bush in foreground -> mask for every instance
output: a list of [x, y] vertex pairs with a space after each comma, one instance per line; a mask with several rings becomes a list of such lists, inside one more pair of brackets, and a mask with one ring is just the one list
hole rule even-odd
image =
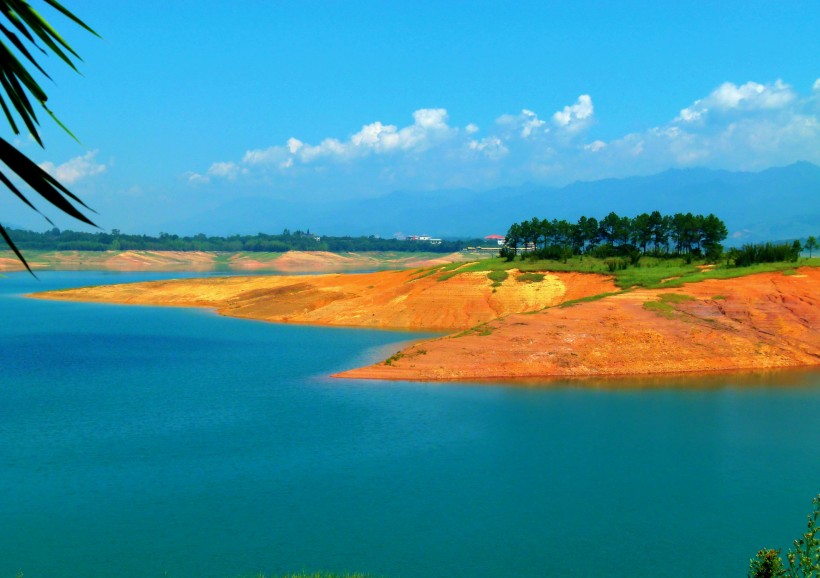
[[818, 518], [820, 517], [820, 494], [812, 500], [813, 512], [808, 515], [807, 531], [799, 538], [793, 542], [794, 546], [787, 554], [788, 568], [784, 568], [779, 550], [763, 549], [750, 561], [749, 578], [820, 578], [820, 527]]

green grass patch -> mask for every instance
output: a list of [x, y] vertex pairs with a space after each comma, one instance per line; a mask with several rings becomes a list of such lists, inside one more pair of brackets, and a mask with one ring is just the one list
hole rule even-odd
[[[780, 263], [769, 263], [757, 264], [745, 267], [736, 267], [732, 266], [726, 267], [725, 264], [703, 272], [699, 271], [695, 274], [685, 275], [678, 279], [658, 285], [647, 286], [651, 288], [664, 287], [678, 287], [687, 282], [695, 282], [707, 279], [725, 279], [741, 277], [758, 273], [775, 272], [786, 272], [790, 271], [794, 272], [794, 263], [782, 262]], [[800, 266], [809, 266], [816, 267], [820, 266], [820, 258], [815, 258], [804, 262], [800, 262]]]
[[523, 273], [516, 276], [516, 281], [520, 282], [529, 283], [541, 282], [544, 278], [544, 274], [540, 273]]
[[607, 292], [591, 296], [584, 297], [572, 300], [565, 301], [558, 306], [560, 308], [565, 308], [574, 306], [583, 303], [596, 301], [604, 298], [622, 293], [623, 292], [617, 291], [619, 292]]
[[673, 305], [695, 300], [695, 298], [688, 295], [672, 293], [661, 295], [658, 300], [644, 302], [642, 307], [646, 310], [651, 311], [664, 317], [671, 319], [679, 317], [681, 314]]
[[671, 304], [660, 301], [648, 301], [643, 303], [643, 309], [656, 313], [667, 318], [674, 318], [676, 311]]
[[509, 276], [508, 272], [503, 270], [496, 270], [490, 271], [487, 275], [488, 279], [492, 281], [492, 286], [497, 287], [501, 285]]
[[683, 294], [673, 293], [668, 293], [660, 296], [660, 301], [664, 303], [679, 303], [696, 300], [691, 296]]
[[491, 335], [495, 328], [489, 325], [489, 321], [481, 324], [451, 336], [451, 337], [456, 338], [471, 335], [486, 336]]
[[443, 266], [435, 266], [430, 268], [425, 269], [421, 269], [418, 274], [414, 274], [415, 276], [407, 281], [408, 282], [416, 281], [429, 276], [436, 274], [440, 272]]
[[725, 300], [727, 296], [723, 295], [716, 295], [712, 297], [712, 300], [718, 301], [719, 300]]
[[436, 280], [441, 281], [445, 281], [451, 278], [460, 273], [462, 269], [466, 264], [465, 262], [455, 262], [446, 265], [441, 269], [442, 275]]
[[[520, 260], [508, 261], [503, 258], [497, 257], [471, 262], [453, 263], [420, 270], [413, 280], [436, 274], [441, 274], [440, 280], [444, 281], [458, 274], [472, 272], [486, 272], [488, 276], [494, 283], [500, 283], [501, 275], [515, 268], [522, 273], [569, 272], [594, 273], [603, 274], [613, 278], [617, 286], [623, 289], [634, 287], [657, 288], [670, 288], [679, 287], [685, 283], [697, 282], [708, 279], [722, 279], [740, 277], [757, 273], [782, 271], [786, 274], [794, 274], [796, 266], [820, 267], [820, 257], [802, 259], [797, 264], [789, 262], [757, 264], [745, 267], [728, 266], [725, 262], [708, 269], [702, 268], [704, 261], [694, 261], [687, 264], [683, 258], [672, 258], [666, 259], [644, 256], [637, 265], [629, 265], [626, 269], [610, 272], [606, 260], [588, 256], [574, 256], [565, 262], [553, 260]], [[518, 280], [526, 282], [528, 278], [519, 276]], [[489, 277], [491, 272], [497, 277]], [[529, 278], [532, 283], [535, 278]]]
[[392, 366], [394, 362], [395, 362], [403, 358], [406, 355], [401, 351], [394, 354], [385, 360], [384, 363], [385, 365]]
[[[623, 271], [619, 271], [614, 275], [616, 283], [619, 287], [625, 288], [636, 286], [651, 288], [670, 288], [679, 287], [686, 283], [691, 283], [709, 279], [727, 279], [768, 272], [782, 272], [786, 274], [795, 274], [795, 264], [790, 262], [770, 263], [762, 263], [744, 267], [728, 266], [724, 262], [710, 269], [702, 269], [697, 267], [705, 262], [694, 262], [688, 265], [681, 259], [659, 260], [659, 264], [653, 264], [651, 259], [642, 258], [638, 267], [630, 267]], [[810, 259], [802, 259], [798, 266], [820, 267], [820, 257]]]

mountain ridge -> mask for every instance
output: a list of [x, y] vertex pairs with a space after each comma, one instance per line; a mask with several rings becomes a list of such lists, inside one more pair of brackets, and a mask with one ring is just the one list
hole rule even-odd
[[702, 168], [671, 169], [651, 175], [574, 182], [560, 187], [544, 186], [529, 183], [473, 191], [461, 188], [420, 191], [396, 190], [381, 196], [357, 200], [315, 202], [255, 197], [235, 198], [213, 209], [188, 217], [166, 221], [162, 229], [181, 234], [228, 234], [300, 228], [331, 235], [375, 235], [387, 237], [399, 232], [406, 234], [429, 234], [435, 237], [471, 237], [505, 233], [510, 224], [534, 217], [575, 220], [583, 215], [601, 217], [612, 211], [629, 216], [654, 210], [669, 213], [679, 212], [714, 213], [725, 221], [730, 231], [730, 241], [755, 241], [773, 238], [797, 238], [820, 233], [812, 228], [812, 222], [820, 222], [820, 204], [811, 201], [820, 191], [820, 167], [805, 160], [790, 165], [749, 172]]

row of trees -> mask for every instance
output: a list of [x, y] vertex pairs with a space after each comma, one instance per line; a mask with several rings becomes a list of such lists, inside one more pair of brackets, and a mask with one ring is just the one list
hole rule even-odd
[[505, 255], [513, 257], [521, 250], [533, 253], [542, 258], [553, 258], [576, 254], [591, 254], [600, 258], [637, 252], [642, 255], [671, 256], [692, 255], [714, 260], [719, 258], [723, 250], [722, 241], [726, 239], [728, 231], [724, 222], [713, 214], [703, 215], [686, 214], [662, 215], [658, 210], [651, 213], [643, 213], [631, 218], [611, 212], [600, 220], [593, 217], [582, 216], [575, 224], [564, 220], [533, 219], [511, 225], [505, 239]]
[[[728, 258], [732, 260], [736, 266], [747, 266], [758, 263], [770, 263], [788, 261], [793, 262], [797, 261], [803, 248], [800, 241], [796, 240], [792, 242], [774, 243], [770, 242], [754, 244], [745, 244], [739, 249], [731, 249], [728, 253]], [[811, 243], [807, 243], [807, 248], [811, 247]]]
[[459, 241], [443, 241], [439, 244], [378, 238], [374, 236], [350, 237], [318, 237], [309, 232], [284, 230], [280, 235], [259, 233], [255, 235], [235, 235], [226, 237], [199, 235], [185, 236], [163, 233], [158, 236], [123, 234], [116, 229], [111, 232], [86, 233], [54, 228], [46, 232], [36, 232], [21, 230], [11, 230], [20, 250], [67, 250], [90, 251], [123, 250], [171, 251], [284, 252], [292, 250], [344, 252], [361, 251], [430, 252], [448, 253], [458, 251], [467, 246], [478, 244], [481, 240]]

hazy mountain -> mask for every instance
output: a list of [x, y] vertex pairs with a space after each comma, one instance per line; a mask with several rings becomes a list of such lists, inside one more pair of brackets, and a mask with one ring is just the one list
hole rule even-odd
[[533, 217], [575, 220], [582, 215], [601, 217], [611, 211], [631, 216], [644, 211], [714, 213], [726, 221], [733, 239], [744, 241], [803, 237], [820, 234], [820, 167], [806, 162], [752, 173], [704, 169], [669, 170], [655, 175], [574, 183], [563, 187], [549, 187], [530, 185], [497, 188], [478, 192], [462, 189], [427, 191], [398, 191], [376, 198], [319, 204], [290, 200], [273, 200], [255, 197], [231, 200], [216, 210], [166, 224], [162, 229], [183, 234], [202, 232], [213, 234], [279, 232], [284, 228], [310, 230], [316, 233], [390, 236], [397, 232], [434, 235], [440, 237], [472, 237], [505, 232], [511, 223]]

